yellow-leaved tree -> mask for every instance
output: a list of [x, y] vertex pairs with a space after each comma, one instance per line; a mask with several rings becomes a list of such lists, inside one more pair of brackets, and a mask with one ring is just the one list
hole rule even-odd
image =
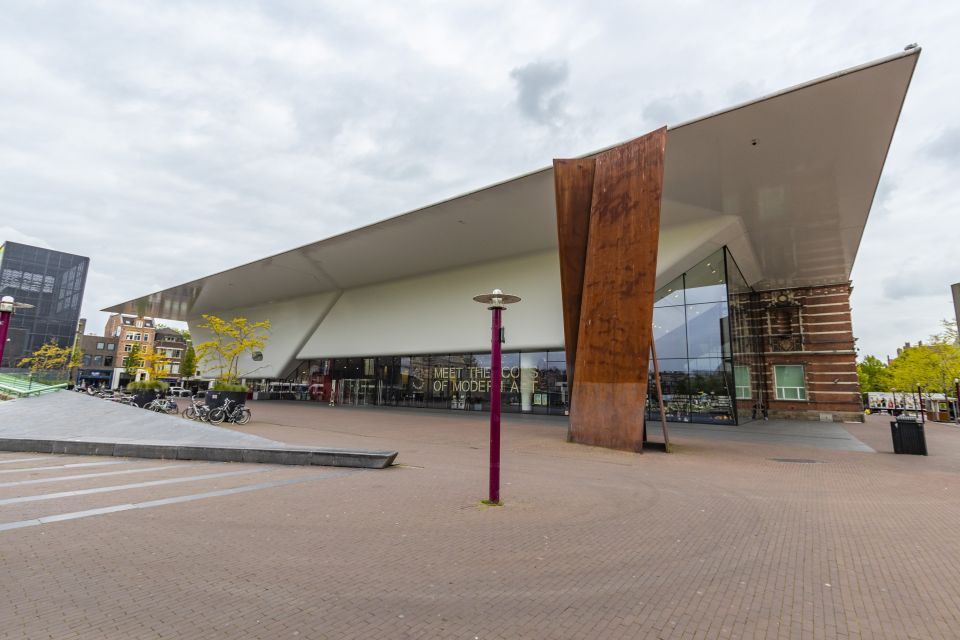
[[79, 349], [75, 349], [71, 347], [60, 347], [54, 338], [44, 344], [30, 355], [20, 360], [17, 366], [24, 367], [29, 367], [32, 376], [39, 376], [54, 377], [62, 373], [62, 378], [66, 380], [69, 376], [69, 369], [79, 366], [82, 360], [82, 354]]
[[212, 389], [227, 391], [244, 391], [245, 387], [238, 383], [247, 372], [243, 374], [239, 371], [241, 356], [248, 354], [252, 355], [265, 347], [271, 326], [270, 321], [251, 322], [245, 317], [236, 317], [228, 321], [214, 315], [206, 314], [201, 315], [205, 322], [197, 327], [209, 331], [212, 338], [195, 346], [198, 361], [203, 364], [205, 369], [216, 374], [216, 380]]
[[145, 379], [129, 384], [127, 389], [142, 389], [165, 390], [169, 385], [160, 379], [169, 373], [172, 359], [150, 345], [146, 345], [137, 355], [136, 370], [145, 372]]

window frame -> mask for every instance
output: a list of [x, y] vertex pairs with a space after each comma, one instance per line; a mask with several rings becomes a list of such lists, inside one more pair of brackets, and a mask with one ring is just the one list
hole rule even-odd
[[[749, 365], [741, 365], [733, 364], [734, 374], [734, 378], [735, 400], [752, 400], [752, 378]], [[746, 385], [741, 385], [737, 377], [737, 370], [741, 370], [745, 371], [746, 377]], [[745, 389], [746, 391], [745, 395], [741, 395], [741, 389]]]
[[[794, 401], [805, 402], [809, 401], [806, 386], [805, 366], [802, 364], [779, 364], [773, 366], [775, 394], [775, 399], [779, 401]], [[802, 387], [790, 386], [781, 386], [779, 369], [788, 368], [799, 368], [801, 373]], [[794, 398], [786, 397], [782, 390], [796, 390], [798, 397]]]

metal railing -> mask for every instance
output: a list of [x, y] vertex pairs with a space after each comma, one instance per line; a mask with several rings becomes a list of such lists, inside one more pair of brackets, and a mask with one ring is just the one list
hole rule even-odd
[[16, 368], [2, 368], [0, 372], [0, 395], [15, 398], [21, 398], [48, 393], [66, 388], [69, 382], [69, 370], [46, 371], [33, 373], [28, 369]]

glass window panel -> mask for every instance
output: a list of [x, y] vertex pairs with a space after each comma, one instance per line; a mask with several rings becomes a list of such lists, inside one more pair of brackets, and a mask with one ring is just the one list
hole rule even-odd
[[732, 423], [734, 419], [734, 415], [730, 390], [730, 383], [724, 361], [718, 358], [690, 359], [690, 393], [691, 413], [693, 420], [699, 422]]
[[774, 368], [774, 373], [776, 389], [776, 396], [779, 399], [794, 400], [806, 400], [806, 395], [804, 375], [804, 370], [802, 365], [776, 365]]
[[540, 386], [540, 392], [548, 394], [549, 413], [561, 415], [567, 414], [569, 410], [569, 400], [566, 373], [566, 362], [548, 362], [547, 367], [541, 373]]
[[724, 339], [727, 334], [727, 306], [725, 302], [690, 305], [686, 305], [686, 330], [688, 345], [688, 353], [690, 358], [697, 358], [712, 357], [719, 358], [727, 355], [724, 343]]
[[737, 399], [750, 399], [752, 395], [750, 373], [749, 367], [745, 365], [734, 365], [734, 374]]
[[520, 385], [521, 379], [520, 354], [516, 352], [511, 353], [502, 353], [502, 359], [501, 404], [502, 410], [511, 411], [521, 411], [521, 400]]
[[429, 357], [423, 356], [417, 356], [409, 358], [409, 368], [407, 393], [410, 406], [418, 407], [422, 407], [426, 406], [426, 400], [430, 378], [430, 361]]
[[800, 387], [804, 386], [803, 367], [796, 365], [778, 365], [775, 367], [778, 386], [789, 387]]
[[[663, 396], [668, 421], [689, 422], [689, 389], [688, 362], [686, 359], [658, 359]], [[659, 411], [655, 383], [652, 372], [652, 362], [648, 395], [652, 400], [650, 404], [654, 413], [653, 419], [659, 419]]]
[[653, 319], [653, 332], [658, 358], [687, 358], [687, 338], [685, 314], [685, 308], [680, 306], [654, 308]]
[[683, 276], [680, 276], [670, 283], [655, 292], [655, 307], [660, 307], [680, 305], [684, 304], [684, 293]]
[[712, 255], [686, 272], [684, 277], [685, 289], [685, 303], [689, 305], [697, 303], [726, 301], [727, 295], [724, 269], [723, 251], [721, 250]]
[[520, 380], [521, 410], [525, 412], [546, 412], [549, 404], [546, 391], [542, 388], [541, 373], [547, 368], [547, 352], [521, 352], [520, 357]]

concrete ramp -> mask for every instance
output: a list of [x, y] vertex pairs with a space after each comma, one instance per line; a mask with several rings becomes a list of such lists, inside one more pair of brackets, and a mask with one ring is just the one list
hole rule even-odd
[[333, 448], [314, 448], [296, 447], [261, 437], [203, 423], [183, 419], [72, 392], [62, 391], [36, 397], [0, 402], [0, 450], [7, 451], [214, 461], [372, 468], [382, 469], [391, 465], [398, 454], [394, 451], [376, 451]]

